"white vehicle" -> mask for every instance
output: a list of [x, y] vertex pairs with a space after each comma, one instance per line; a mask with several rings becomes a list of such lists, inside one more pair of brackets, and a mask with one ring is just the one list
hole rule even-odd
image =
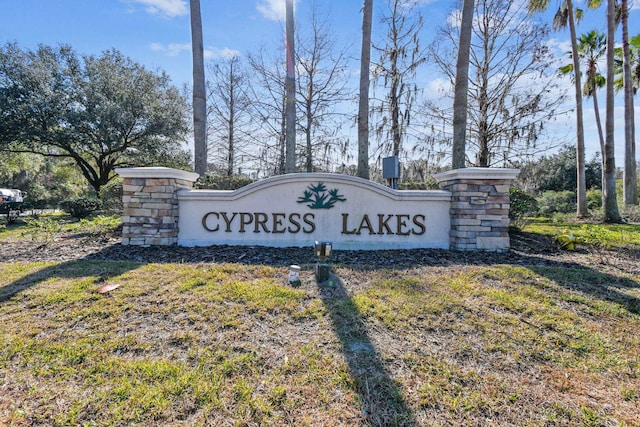
[[23, 194], [21, 190], [15, 189], [4, 189], [0, 188], [0, 202], [23, 202]]
[[0, 189], [0, 214], [2, 215], [6, 214], [8, 223], [14, 222], [19, 216], [23, 208], [23, 197], [25, 194], [21, 190], [15, 189]]

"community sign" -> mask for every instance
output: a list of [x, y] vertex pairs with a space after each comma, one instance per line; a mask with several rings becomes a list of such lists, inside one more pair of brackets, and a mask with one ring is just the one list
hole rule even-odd
[[178, 244], [183, 246], [238, 245], [282, 247], [303, 247], [313, 245], [314, 241], [330, 241], [339, 249], [370, 249], [449, 248], [451, 192], [436, 190], [395, 190], [370, 181], [345, 175], [311, 173], [307, 174], [287, 174], [260, 181], [234, 191], [208, 190], [182, 190], [178, 192], [179, 205]]

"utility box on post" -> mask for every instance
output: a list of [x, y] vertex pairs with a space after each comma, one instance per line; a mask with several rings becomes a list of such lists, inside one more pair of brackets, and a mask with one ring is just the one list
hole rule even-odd
[[389, 181], [389, 186], [394, 189], [397, 189], [399, 176], [399, 163], [398, 156], [390, 156], [392, 157], [383, 158], [383, 178]]

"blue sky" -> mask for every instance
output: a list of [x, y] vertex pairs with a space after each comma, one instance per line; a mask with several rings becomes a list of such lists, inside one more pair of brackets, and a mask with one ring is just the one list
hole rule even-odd
[[[191, 67], [189, 5], [187, 0], [0, 0], [0, 44], [16, 41], [22, 48], [34, 48], [39, 44], [55, 45], [63, 43], [70, 44], [79, 54], [98, 54], [105, 50], [114, 48], [151, 69], [160, 68], [167, 71], [176, 85], [191, 84]], [[281, 43], [284, 12], [284, 0], [235, 0], [225, 1], [201, 0], [205, 51], [208, 59], [219, 57], [231, 51], [237, 51], [243, 54], [262, 45], [272, 46]], [[357, 58], [359, 52], [362, 0], [315, 0], [317, 6], [330, 17], [333, 33], [339, 42], [353, 45], [352, 58]], [[425, 19], [423, 45], [433, 38], [436, 28], [448, 18], [453, 2], [448, 0], [422, 0]], [[587, 11], [585, 19], [578, 29], [579, 33], [593, 29], [605, 31], [604, 11]], [[640, 33], [640, 0], [635, 0], [630, 17], [630, 31], [631, 35]], [[299, 24], [308, 16], [313, 0], [296, 0], [296, 19]], [[588, 156], [599, 149], [592, 120], [587, 119], [587, 136]], [[552, 33], [560, 55], [569, 50], [568, 33]], [[622, 137], [616, 137], [617, 164], [622, 166]], [[374, 0], [374, 18], [380, 14], [383, 0]], [[585, 103], [585, 118], [594, 117], [589, 104]], [[640, 128], [640, 109], [636, 108], [636, 128]], [[622, 124], [622, 113], [616, 113], [618, 129]], [[574, 119], [568, 116], [565, 121], [566, 126], [571, 127]], [[378, 22], [378, 37], [383, 35], [384, 30]], [[561, 0], [551, 0], [550, 4], [552, 9]], [[636, 107], [640, 104], [640, 98], [636, 96]], [[550, 23], [550, 15], [543, 17]], [[374, 40], [376, 37], [376, 27], [374, 22]], [[604, 93], [601, 102], [604, 106]]]
[[[191, 81], [191, 67], [189, 6], [187, 0], [0, 0], [0, 44], [15, 40], [21, 47], [34, 48], [40, 43], [51, 45], [68, 42], [77, 52], [84, 54], [99, 53], [113, 47], [151, 68], [160, 67], [169, 73], [177, 85]], [[281, 43], [284, 12], [284, 0], [245, 0], [223, 1], [201, 0], [205, 53], [209, 59], [218, 57], [231, 50], [243, 53], [254, 49], [264, 43]], [[331, 10], [333, 27], [345, 41], [359, 38], [361, 0], [341, 0], [329, 2], [319, 2], [323, 9]], [[299, 0], [295, 12], [301, 16], [308, 12], [307, 7], [312, 2]]]

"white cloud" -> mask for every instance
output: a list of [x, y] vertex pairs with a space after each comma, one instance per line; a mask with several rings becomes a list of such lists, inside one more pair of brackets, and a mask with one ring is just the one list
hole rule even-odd
[[441, 95], [454, 91], [450, 81], [448, 79], [440, 78], [430, 78], [426, 85], [425, 90], [426, 94], [432, 94], [430, 95], [443, 96]]
[[[151, 50], [155, 52], [159, 52], [167, 56], [175, 57], [184, 52], [191, 53], [191, 43], [172, 43], [165, 45], [157, 42], [150, 45]], [[231, 58], [240, 55], [240, 52], [236, 50], [228, 48], [206, 48], [204, 51], [204, 57], [208, 59], [223, 58]]]
[[259, 0], [256, 6], [257, 10], [266, 18], [270, 20], [277, 21], [284, 21], [285, 17], [285, 0]]
[[569, 39], [564, 40], [560, 40], [556, 38], [552, 38], [547, 41], [547, 46], [555, 51], [557, 56], [560, 56], [564, 58], [568, 57], [568, 53], [572, 51], [571, 42]]
[[160, 52], [168, 56], [178, 56], [181, 52], [186, 51], [191, 52], [191, 43], [171, 43], [167, 45], [164, 45], [160, 43], [152, 43], [150, 46], [152, 50], [156, 52]]
[[226, 48], [218, 49], [220, 48], [213, 48], [209, 49], [205, 49], [205, 58], [224, 58], [229, 59], [240, 56], [240, 52], [237, 50]]
[[154, 15], [159, 15], [171, 18], [174, 17], [188, 15], [189, 11], [186, 0], [129, 0], [129, 2], [136, 3], [144, 5], [147, 12]]
[[428, 5], [437, 1], [439, 0], [404, 0], [399, 3], [399, 7], [410, 9], [416, 7], [420, 7]]
[[[285, 4], [286, 0], [257, 0], [256, 8], [261, 15], [267, 19], [275, 21], [285, 22], [286, 9]], [[298, 0], [293, 0], [294, 4], [294, 8]]]

